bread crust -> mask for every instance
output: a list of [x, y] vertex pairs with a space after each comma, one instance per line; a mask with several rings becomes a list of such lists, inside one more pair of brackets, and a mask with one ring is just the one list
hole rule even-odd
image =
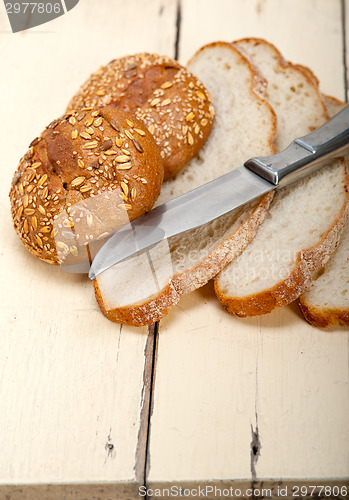
[[[296, 261], [287, 278], [281, 281], [271, 288], [252, 295], [241, 297], [228, 296], [220, 287], [216, 277], [214, 286], [217, 297], [227, 311], [240, 317], [245, 317], [266, 314], [297, 299], [304, 291], [312, 280], [311, 275], [313, 271], [319, 269], [329, 258], [339, 243], [340, 235], [345, 223], [348, 200], [348, 177], [344, 160], [342, 160], [343, 172], [343, 178], [345, 182], [346, 200], [341, 208], [335, 221], [317, 244], [310, 248], [299, 252]], [[247, 42], [256, 45], [260, 44], [266, 46], [273, 51], [277, 64], [284, 68], [291, 68], [301, 72], [311, 84], [318, 97], [323, 110], [324, 116], [328, 117], [326, 106], [318, 87], [318, 80], [310, 69], [286, 61], [274, 45], [262, 39], [245, 38], [232, 43], [244, 53], [244, 48], [238, 45]]]
[[164, 164], [164, 180], [171, 178], [196, 155], [204, 143], [210, 132], [213, 122], [214, 112], [210, 96], [202, 83], [184, 67], [169, 57], [146, 53], [141, 53], [115, 59], [91, 75], [71, 100], [67, 109], [76, 109], [87, 106], [103, 106], [113, 103], [123, 110], [134, 114], [144, 122], [153, 135], [160, 149]]
[[316, 308], [304, 303], [300, 297], [297, 302], [304, 317], [311, 325], [322, 328], [326, 328], [334, 326], [349, 326], [349, 309], [345, 310], [337, 308]]
[[[302, 73], [305, 77], [312, 85], [314, 90], [317, 94], [319, 98], [319, 102], [322, 105], [324, 114], [329, 118], [325, 102], [321, 93], [319, 89], [319, 81], [315, 75], [310, 68], [304, 66], [299, 64], [295, 64], [291, 62], [286, 60], [280, 52], [275, 45], [263, 39], [251, 37], [247, 37], [232, 42], [232, 45], [242, 52], [244, 55], [245, 53], [248, 60], [248, 56], [244, 48], [240, 45], [245, 42], [252, 43], [256, 45], [260, 44], [269, 47], [273, 51], [275, 55], [275, 59], [280, 66], [284, 69], [290, 68], [298, 71]], [[259, 68], [255, 68], [257, 72], [260, 71]]]
[[40, 136], [31, 143], [29, 150], [21, 160], [13, 179], [10, 194], [11, 209], [15, 230], [28, 250], [34, 255], [49, 263], [74, 264], [90, 258], [86, 246], [105, 237], [111, 232], [151, 209], [160, 192], [163, 176], [163, 166], [158, 147], [144, 124], [132, 115], [125, 113], [110, 105], [100, 109], [89, 108], [68, 113], [51, 123]]
[[[312, 281], [312, 273], [324, 266], [339, 244], [341, 233], [345, 226], [348, 215], [348, 204], [349, 198], [347, 190], [347, 199], [335, 221], [322, 238], [318, 244], [311, 247], [298, 253], [295, 265], [286, 279], [281, 281], [273, 287], [260, 293], [244, 297], [229, 297], [220, 288], [217, 280], [215, 280], [214, 287], [216, 295], [223, 306], [229, 313], [242, 317], [247, 317], [266, 314], [272, 312], [275, 308], [284, 306], [296, 300], [306, 289]], [[348, 191], [348, 176], [346, 187]], [[342, 161], [345, 167], [345, 162]]]
[[98, 282], [98, 278], [94, 281], [96, 299], [103, 314], [109, 319], [116, 322], [136, 326], [150, 325], [159, 320], [168, 313], [170, 309], [178, 303], [182, 295], [186, 294], [204, 285], [211, 279], [228, 263], [242, 252], [251, 239], [255, 236], [259, 225], [263, 222], [274, 193], [269, 192], [255, 205], [247, 220], [238, 227], [231, 235], [226, 238], [193, 268], [172, 277], [169, 282], [158, 294], [139, 304], [134, 304], [124, 307], [108, 309], [105, 304]]
[[[179, 302], [181, 296], [202, 286], [217, 274], [227, 263], [240, 254], [256, 233], [259, 226], [265, 218], [274, 193], [270, 191], [260, 199], [247, 214], [243, 223], [213, 249], [200, 263], [189, 269], [172, 277], [165, 287], [155, 296], [146, 299], [141, 303], [131, 304], [125, 307], [113, 308], [107, 308], [106, 304], [98, 284], [98, 277], [95, 283], [95, 292], [98, 303], [103, 313], [113, 321], [135, 326], [149, 325], [162, 318], [175, 305]], [[200, 49], [197, 54], [210, 47], [227, 47], [236, 53], [243, 63], [247, 65], [251, 74], [250, 92], [256, 100], [267, 107], [270, 112], [270, 124], [269, 147], [271, 154], [275, 151], [273, 141], [276, 130], [276, 116], [269, 104], [261, 96], [261, 84], [263, 80], [243, 55], [228, 43], [224, 42], [214, 42]]]

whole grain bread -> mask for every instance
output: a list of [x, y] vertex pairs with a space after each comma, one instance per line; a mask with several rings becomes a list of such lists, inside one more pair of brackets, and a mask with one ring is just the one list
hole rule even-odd
[[91, 244], [151, 209], [160, 192], [163, 176], [163, 165], [159, 149], [147, 127], [137, 118], [110, 105], [99, 109], [90, 108], [70, 112], [51, 123], [40, 136], [32, 141], [28, 151], [21, 160], [12, 182], [10, 193], [11, 210], [15, 229], [22, 242], [31, 253], [48, 263], [73, 264], [90, 258]]
[[[339, 242], [340, 234], [344, 226], [348, 196], [347, 188], [348, 178], [344, 160], [336, 160], [321, 170], [289, 187], [281, 189], [276, 193], [265, 221], [261, 226], [256, 236], [242, 255], [223, 269], [215, 279], [215, 290], [218, 298], [228, 311], [242, 317], [268, 313], [277, 307], [285, 305], [298, 298], [310, 283], [312, 274], [327, 262]], [[284, 148], [295, 138], [306, 134], [323, 123], [328, 117], [325, 105], [318, 88], [316, 79], [309, 70], [287, 63], [275, 47], [263, 40], [255, 39], [245, 39], [233, 44], [249, 57], [254, 65], [259, 68], [268, 81], [266, 95], [276, 112], [278, 119], [278, 130], [275, 142], [278, 151]]]
[[185, 68], [169, 57], [146, 53], [140, 53], [115, 59], [92, 74], [70, 101], [67, 111], [88, 106], [99, 107], [114, 103], [120, 109], [133, 114], [143, 121], [154, 136], [156, 142], [159, 146], [164, 163], [164, 176], [165, 180], [175, 175], [191, 158], [195, 157], [209, 135], [212, 126], [214, 113], [210, 96], [203, 84]]
[[[259, 224], [263, 221], [273, 194], [269, 193], [260, 200], [201, 227], [163, 242], [153, 249], [114, 266], [97, 277], [95, 284], [96, 298], [103, 313], [111, 320], [137, 326], [154, 323], [167, 313], [170, 308], [177, 304], [181, 296], [205, 284], [226, 264], [243, 250], [256, 233]], [[177, 177], [164, 183], [158, 203], [166, 201], [230, 171], [240, 166], [247, 157], [272, 154], [274, 150], [273, 141], [276, 128], [275, 115], [269, 104], [261, 97], [266, 83], [241, 53], [230, 44], [221, 42], [207, 45], [197, 52], [188, 64], [188, 69], [200, 79], [211, 94], [215, 111], [215, 120], [210, 135], [197, 157], [178, 173]]]

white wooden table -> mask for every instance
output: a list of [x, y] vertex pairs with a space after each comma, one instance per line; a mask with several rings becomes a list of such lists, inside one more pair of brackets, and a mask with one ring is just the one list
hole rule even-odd
[[211, 284], [185, 297], [155, 329], [122, 327], [105, 319], [96, 306], [91, 282], [84, 276], [67, 274], [32, 257], [19, 242], [12, 227], [7, 193], [18, 161], [32, 139], [53, 119], [62, 113], [71, 95], [92, 71], [115, 57], [142, 50], [177, 56], [184, 65], [198, 47], [213, 40], [231, 40], [246, 36], [263, 37], [276, 44], [288, 60], [310, 66], [320, 79], [322, 92], [345, 100], [349, 46], [349, 0], [81, 0], [77, 7], [62, 17], [26, 32], [12, 34], [2, 3], [0, 14], [0, 150], [1, 318], [0, 351], [0, 500], [137, 499], [146, 484], [149, 499], [155, 488], [183, 488], [182, 497], [201, 492], [194, 488], [210, 486], [204, 492], [214, 498], [225, 498], [228, 488], [270, 488], [263, 497], [281, 497], [280, 489], [292, 498], [291, 485], [349, 485], [349, 398], [348, 383], [349, 331], [339, 327], [325, 332], [307, 325], [294, 304], [265, 317], [242, 320], [226, 314], [215, 298]]

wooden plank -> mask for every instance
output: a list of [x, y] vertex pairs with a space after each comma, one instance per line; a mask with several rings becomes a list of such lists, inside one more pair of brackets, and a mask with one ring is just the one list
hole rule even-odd
[[[265, 496], [277, 496], [277, 485], [290, 488], [294, 484], [306, 485], [316, 480], [318, 484], [348, 484], [349, 458], [346, 443], [349, 439], [348, 412], [348, 331], [340, 328], [324, 331], [312, 327], [303, 320], [295, 305], [275, 311], [271, 315], [243, 320], [227, 314], [218, 303], [210, 284], [186, 297], [160, 323], [148, 462], [150, 466], [147, 483], [153, 489], [173, 485], [191, 489], [199, 484], [247, 488], [263, 485], [272, 487], [273, 491]], [[180, 58], [184, 63], [200, 45], [216, 40], [230, 40], [248, 36], [259, 36], [269, 40], [278, 46], [286, 58], [311, 67], [319, 78], [323, 92], [344, 98], [341, 1], [309, 0], [220, 1], [216, 2], [183, 0], [180, 33]]]
[[1, 211], [0, 229], [2, 240], [0, 275], [1, 279], [0, 394], [1, 405], [0, 418], [1, 447], [0, 454], [0, 498], [15, 499], [89, 499], [134, 498], [144, 477], [150, 382], [153, 352], [153, 330], [122, 327], [106, 320], [99, 311], [94, 296], [92, 284], [86, 276], [67, 274], [32, 257], [23, 247], [13, 230], [7, 197], [12, 175], [20, 158], [33, 138], [50, 122], [63, 112], [69, 99], [90, 73], [113, 58], [130, 53], [148, 50], [173, 55], [176, 31], [176, 2], [148, 1], [139, 12], [139, 3], [135, 0], [129, 2], [100, 0], [96, 2], [82, 2], [70, 12], [46, 25], [15, 35], [10, 32], [8, 20], [2, 11], [0, 18], [1, 87], [0, 104], [4, 119], [0, 120], [2, 159], [0, 171]]
[[[221, 0], [214, 2], [207, 0], [183, 0], [182, 5], [182, 16], [181, 35], [179, 47], [180, 60], [185, 64], [199, 47], [212, 41], [221, 40], [230, 41], [245, 37], [261, 37], [277, 45], [279, 49], [292, 62], [309, 66], [315, 74], [321, 76], [321, 87], [323, 92], [335, 95], [339, 98], [344, 99], [343, 88], [342, 41], [341, 0], [299, 0], [295, 1], [281, 0]], [[196, 25], [204, 27], [199, 30], [195, 29], [192, 19], [196, 19]]]

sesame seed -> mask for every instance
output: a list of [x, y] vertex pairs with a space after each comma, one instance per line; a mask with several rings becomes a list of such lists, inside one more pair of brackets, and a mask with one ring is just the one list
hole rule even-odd
[[69, 247], [71, 253], [72, 253], [73, 256], [78, 256], [78, 251], [77, 247], [73, 245], [74, 246], [70, 246], [70, 249]]
[[132, 139], [134, 138], [132, 134], [129, 130], [125, 130], [125, 134], [130, 140], [134, 140]]
[[115, 160], [118, 163], [124, 163], [129, 161], [129, 156], [127, 155], [120, 155], [116, 157]]
[[117, 166], [117, 169], [120, 170], [128, 170], [132, 168], [131, 162], [126, 163], [122, 164], [121, 164]]
[[71, 125], [75, 125], [76, 121], [76, 118], [74, 116], [70, 116], [69, 121], [69, 122]]
[[76, 177], [71, 183], [71, 186], [74, 187], [78, 186], [84, 182], [85, 181], [85, 177], [81, 176], [80, 177]]
[[68, 250], [68, 246], [63, 242], [57, 241], [56, 243], [56, 247], [57, 247], [63, 250]]
[[161, 99], [160, 98], [156, 98], [154, 99], [150, 102], [150, 106], [153, 107], [160, 103], [161, 101]]
[[92, 186], [83, 186], [80, 188], [80, 192], [84, 193], [90, 191], [92, 188]]
[[101, 89], [97, 91], [96, 94], [98, 96], [104, 96], [106, 94], [105, 90]]
[[161, 85], [162, 90], [163, 89], [166, 89], [172, 87], [173, 85], [173, 83], [169, 81], [166, 82]]
[[72, 139], [76, 139], [78, 135], [78, 131], [76, 129], [72, 131], [71, 135]]
[[189, 121], [193, 120], [195, 116], [194, 112], [191, 111], [191, 112], [187, 114], [186, 119], [188, 121]]
[[35, 235], [36, 240], [40, 247], [43, 247], [43, 243], [41, 239], [38, 235]]
[[90, 117], [85, 123], [86, 128], [87, 127], [89, 127], [93, 124], [94, 120], [94, 117]]
[[95, 122], [94, 120], [94, 124], [97, 128], [98, 127], [102, 124], [103, 120], [103, 117], [99, 116], [101, 117], [96, 118]]
[[84, 149], [95, 149], [98, 145], [97, 141], [95, 140], [90, 142], [89, 142], [84, 145], [83, 148]]
[[86, 217], [86, 221], [88, 226], [91, 227], [91, 226], [93, 222], [93, 218], [92, 214], [88, 214]]
[[97, 241], [98, 240], [102, 239], [109, 235], [109, 232], [105, 232], [103, 233], [97, 237]]
[[44, 174], [40, 179], [38, 182], [38, 186], [42, 186], [46, 181], [48, 177], [47, 174]]
[[118, 207], [123, 209], [127, 211], [131, 209], [132, 209], [132, 205], [130, 204], [126, 204], [127, 203], [123, 204], [119, 204]]
[[137, 132], [139, 135], [144, 136], [146, 135], [144, 131], [140, 129], [136, 128], [134, 129], [136, 133]]
[[128, 195], [129, 189], [126, 183], [125, 182], [121, 182], [120, 187], [121, 185], [121, 188], [125, 194], [127, 197]]
[[82, 132], [80, 132], [80, 136], [85, 139], [89, 140], [91, 139], [91, 135], [88, 133], [84, 131]]

